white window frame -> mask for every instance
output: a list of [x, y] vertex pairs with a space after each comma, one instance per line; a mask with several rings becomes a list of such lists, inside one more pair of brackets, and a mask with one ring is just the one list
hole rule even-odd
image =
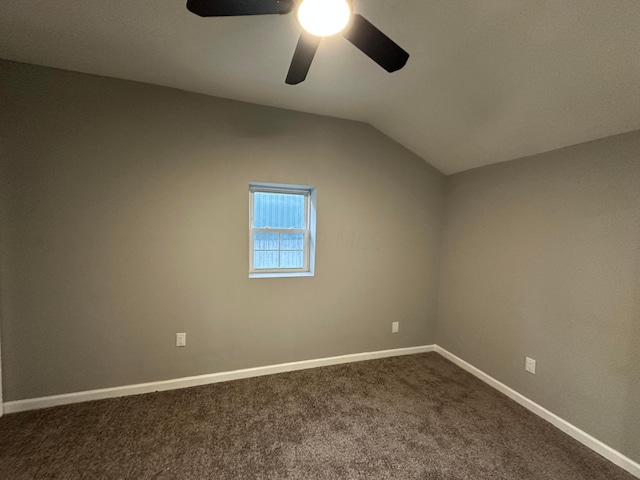
[[[249, 278], [301, 277], [314, 276], [315, 266], [316, 222], [316, 187], [301, 185], [295, 185], [255, 182], [250, 182], [249, 187]], [[256, 228], [253, 224], [254, 206], [254, 196], [256, 192], [265, 193], [278, 193], [304, 195], [305, 199], [305, 229]], [[256, 232], [281, 233], [304, 233], [304, 264], [302, 268], [253, 269], [254, 257], [254, 237]]]

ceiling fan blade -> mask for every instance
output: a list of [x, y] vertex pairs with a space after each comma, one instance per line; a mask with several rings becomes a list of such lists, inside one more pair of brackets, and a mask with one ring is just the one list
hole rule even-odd
[[305, 80], [312, 61], [319, 45], [321, 38], [304, 32], [302, 32], [296, 47], [293, 57], [285, 82], [288, 84], [292, 85], [300, 83]]
[[363, 17], [357, 14], [352, 14], [351, 23], [344, 33], [344, 37], [383, 68], [389, 72], [393, 72], [402, 68], [407, 62], [409, 54]]
[[294, 0], [187, 0], [187, 9], [193, 13], [202, 17], [222, 16], [261, 15], [268, 14], [285, 14], [290, 12], [293, 8]]

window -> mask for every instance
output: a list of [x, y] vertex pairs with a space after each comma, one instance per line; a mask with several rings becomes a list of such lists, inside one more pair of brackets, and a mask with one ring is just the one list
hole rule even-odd
[[315, 251], [315, 188], [306, 186], [257, 183], [249, 184], [250, 204], [250, 267], [249, 276], [253, 278], [269, 277], [310, 276], [314, 275]]

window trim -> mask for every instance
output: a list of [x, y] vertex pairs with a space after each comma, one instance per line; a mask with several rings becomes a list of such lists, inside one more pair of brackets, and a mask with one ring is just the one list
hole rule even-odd
[[[250, 182], [249, 187], [249, 278], [305, 277], [314, 276], [315, 264], [316, 198], [316, 188], [311, 186], [255, 182]], [[304, 233], [304, 264], [302, 268], [254, 269], [253, 265], [254, 257], [254, 235], [255, 231], [277, 233]], [[253, 227], [254, 211], [254, 196], [256, 192], [296, 194], [305, 196], [305, 229], [258, 228]]]

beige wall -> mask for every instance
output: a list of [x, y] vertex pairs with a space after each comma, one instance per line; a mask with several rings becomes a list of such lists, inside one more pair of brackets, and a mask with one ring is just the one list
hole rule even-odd
[[[640, 461], [640, 132], [634, 132], [524, 159], [464, 172], [447, 178], [437, 343], [634, 460]], [[535, 376], [524, 371], [524, 356], [536, 358], [538, 370]]]
[[[413, 154], [365, 124], [245, 104], [153, 86], [2, 61], [0, 71], [4, 98], [0, 116], [0, 141], [5, 144], [9, 160], [1, 172], [10, 186], [8, 248], [11, 261], [3, 285], [9, 301], [8, 315], [2, 318], [5, 401], [343, 354], [434, 343], [440, 234], [444, 176]], [[315, 278], [248, 279], [248, 183], [254, 181], [316, 185], [318, 242]], [[187, 332], [188, 347], [174, 348], [175, 332]], [[400, 321], [400, 334], [391, 335], [391, 321]]]

